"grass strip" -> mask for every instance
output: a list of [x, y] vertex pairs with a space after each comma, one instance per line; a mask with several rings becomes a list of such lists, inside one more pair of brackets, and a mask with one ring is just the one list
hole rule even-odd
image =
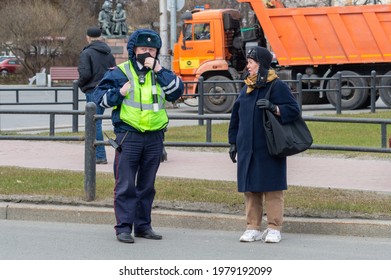
[[[316, 188], [297, 186], [290, 186], [285, 193], [285, 206], [288, 213], [299, 213], [306, 216], [330, 216], [330, 213], [362, 217], [391, 219], [391, 193], [323, 188]], [[12, 195], [58, 197], [79, 200], [84, 197], [84, 172], [12, 167], [2, 166], [0, 170], [0, 195]], [[156, 200], [174, 203], [201, 203], [220, 204], [236, 211], [242, 211], [244, 203], [243, 195], [237, 192], [236, 182], [226, 181], [217, 181], [163, 177], [158, 177], [156, 183]], [[114, 179], [112, 173], [97, 173], [96, 201], [103, 201], [112, 200], [113, 196]]]

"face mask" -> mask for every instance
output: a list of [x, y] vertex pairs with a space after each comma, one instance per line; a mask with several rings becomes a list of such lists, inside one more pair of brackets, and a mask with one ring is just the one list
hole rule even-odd
[[140, 62], [143, 66], [145, 62], [145, 60], [146, 58], [151, 57], [152, 57], [150, 53], [148, 52], [142, 54], [138, 54], [136, 58], [138, 62]]

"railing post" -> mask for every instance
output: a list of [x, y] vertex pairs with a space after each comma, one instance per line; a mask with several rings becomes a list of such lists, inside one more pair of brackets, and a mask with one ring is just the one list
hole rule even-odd
[[55, 114], [50, 114], [49, 117], [49, 134], [50, 136], [54, 136], [55, 134]]
[[[198, 115], [204, 115], [204, 79], [201, 75], [198, 80], [198, 90], [199, 94], [198, 111]], [[204, 120], [199, 119], [198, 123], [200, 124], [198, 125], [204, 125]]]
[[336, 112], [337, 114], [341, 114], [342, 108], [341, 110], [342, 104], [342, 74], [341, 72], [337, 72], [337, 77], [338, 79], [337, 83], [338, 85], [336, 103]]
[[16, 89], [16, 103], [20, 103], [19, 89]]
[[382, 148], [386, 148], [387, 146], [387, 124], [381, 124], [381, 146]]
[[84, 184], [85, 196], [87, 201], [92, 201], [95, 199], [96, 191], [96, 163], [95, 148], [96, 130], [96, 126], [94, 116], [96, 113], [96, 106], [94, 102], [90, 102], [86, 104], [85, 113], [85, 171], [84, 169], [85, 177]]
[[[74, 80], [72, 84], [73, 98], [73, 110], [78, 110], [79, 108], [78, 104], [79, 104], [78, 92], [79, 92], [78, 88], [78, 84], [77, 80]], [[74, 114], [72, 118], [73, 122], [72, 123], [72, 129], [73, 133], [77, 133], [78, 131], [78, 115]]]
[[207, 142], [211, 143], [212, 141], [212, 120], [210, 119], [205, 120], [207, 121], [206, 134], [206, 142]]
[[302, 75], [303, 74], [299, 73], [297, 75], [297, 80], [298, 82], [297, 87], [298, 99], [297, 101], [299, 105], [300, 111], [301, 113], [302, 111], [302, 102], [303, 98], [302, 83]]
[[370, 97], [370, 101], [371, 113], [375, 113], [376, 109], [375, 110], [376, 106], [376, 71], [374, 70], [372, 71], [371, 72], [371, 84]]

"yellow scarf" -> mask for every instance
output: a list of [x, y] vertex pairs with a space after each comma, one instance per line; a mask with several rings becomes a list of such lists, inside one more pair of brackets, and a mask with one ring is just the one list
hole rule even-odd
[[[249, 94], [257, 87], [256, 84], [257, 79], [257, 75], [252, 75], [254, 76], [248, 76], [244, 81], [247, 86], [247, 88], [246, 93]], [[277, 75], [275, 71], [275, 70], [269, 70], [268, 73], [267, 82], [269, 82], [279, 77]]]

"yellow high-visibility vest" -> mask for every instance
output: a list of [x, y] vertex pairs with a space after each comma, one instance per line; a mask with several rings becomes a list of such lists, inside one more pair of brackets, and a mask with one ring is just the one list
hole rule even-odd
[[124, 99], [121, 105], [120, 116], [121, 120], [142, 132], [149, 131], [155, 131], [163, 129], [168, 125], [168, 117], [165, 108], [165, 94], [161, 89], [160, 85], [156, 84], [156, 90], [158, 98], [158, 110], [156, 113], [153, 109], [152, 83], [151, 76], [153, 71], [149, 71], [146, 75], [144, 84], [140, 84], [137, 74], [130, 61], [119, 64], [118, 66], [128, 78], [131, 86]]

